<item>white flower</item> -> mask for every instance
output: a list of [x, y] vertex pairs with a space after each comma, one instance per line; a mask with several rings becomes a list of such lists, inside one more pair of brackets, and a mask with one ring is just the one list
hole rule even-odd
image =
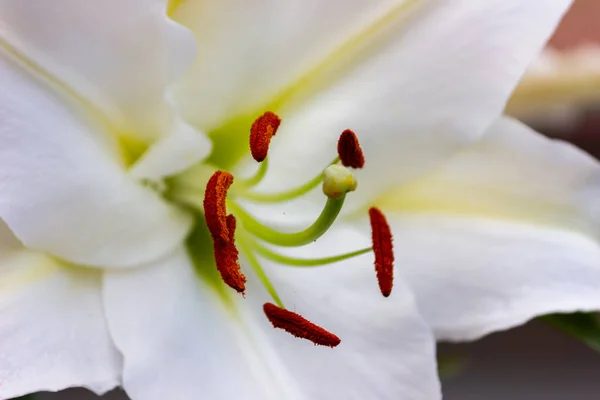
[[[303, 2], [185, 1], [168, 4], [172, 17], [195, 33], [198, 56], [190, 69], [195, 43], [189, 32], [165, 16], [165, 3], [147, 0], [55, 1], [50, 6], [28, 0], [1, 0], [0, 5], [0, 209], [3, 239], [0, 296], [0, 396], [7, 398], [34, 391], [84, 385], [99, 393], [121, 384], [134, 400], [206, 398], [281, 399], [439, 399], [433, 337], [416, 310], [405, 276], [414, 287], [426, 317], [438, 328], [451, 317], [450, 328], [471, 329], [474, 323], [458, 321], [464, 306], [466, 318], [478, 319], [478, 309], [458, 292], [456, 303], [439, 297], [455, 297], [442, 268], [453, 256], [474, 255], [465, 266], [476, 268], [495, 260], [483, 251], [497, 242], [476, 234], [472, 239], [450, 232], [465, 248], [427, 242], [445, 226], [483, 230], [488, 225], [472, 218], [459, 225], [417, 214], [402, 206], [411, 182], [437, 182], [438, 168], [449, 163], [458, 178], [484, 178], [486, 162], [477, 158], [488, 139], [454, 158], [464, 145], [477, 140], [497, 116], [526, 66], [545, 40], [570, 1], [399, 1]], [[358, 175], [358, 190], [347, 195], [351, 212], [316, 243], [290, 250], [287, 256], [273, 254], [277, 247], [260, 246], [253, 234], [280, 244], [299, 241], [260, 226], [251, 215], [274, 227], [312, 220], [326, 198], [317, 190], [302, 196], [276, 195], [318, 176], [333, 158], [337, 136], [348, 127], [360, 135], [368, 163]], [[215, 229], [212, 241], [202, 213], [206, 184], [216, 169], [232, 171], [237, 177], [227, 204], [241, 222], [236, 234], [247, 281], [245, 299], [223, 284], [214, 264]], [[316, 268], [290, 268], [287, 264], [370, 246], [370, 229], [363, 222], [372, 203], [392, 212], [399, 262], [392, 294], [384, 299], [377, 287], [371, 254]], [[275, 290], [285, 305], [342, 338], [336, 349], [318, 348], [272, 327], [262, 311], [264, 302], [278, 302]], [[284, 119], [270, 149], [266, 175], [256, 187], [249, 184], [248, 131], [255, 117], [272, 110]], [[327, 200], [326, 227], [343, 202], [343, 197]], [[558, 186], [555, 192], [569, 210], [590, 203], [560, 196], [565, 193]], [[334, 197], [355, 187], [351, 175], [344, 185], [325, 190]], [[499, 126], [499, 141], [513, 139], [513, 126]], [[499, 302], [503, 305], [513, 298], [502, 284]], [[570, 172], [580, 155], [560, 161]], [[264, 201], [273, 197], [293, 199], [280, 205]], [[530, 234], [544, 240], [551, 231], [541, 229]], [[569, 247], [560, 242], [551, 249], [563, 254]], [[509, 223], [507, 236], [522, 232]], [[498, 310], [491, 301], [483, 313]], [[498, 328], [494, 320], [482, 330]], [[462, 157], [471, 169], [461, 170]], [[187, 70], [173, 87], [166, 87]]]

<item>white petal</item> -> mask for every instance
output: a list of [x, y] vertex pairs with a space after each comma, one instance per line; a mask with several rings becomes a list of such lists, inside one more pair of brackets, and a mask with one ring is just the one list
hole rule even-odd
[[[340, 337], [342, 343], [332, 350], [314, 347], [310, 342], [297, 339], [280, 330], [271, 330], [273, 342], [293, 375], [305, 390], [309, 399], [410, 399], [419, 400], [441, 398], [436, 366], [434, 338], [418, 313], [410, 289], [405, 285], [403, 268], [396, 269], [393, 292], [389, 298], [384, 298], [379, 291], [373, 265], [373, 254], [369, 254], [327, 266], [311, 268], [287, 267], [265, 262], [264, 265], [268, 275], [289, 309], [297, 312]], [[307, 258], [338, 254], [369, 245], [369, 237], [347, 226], [330, 231], [315, 243], [295, 250], [299, 257]]]
[[[271, 170], [264, 187], [293, 186], [316, 175], [335, 155], [335, 140], [343, 129], [350, 128], [358, 133], [368, 160], [364, 174], [370, 178], [358, 181], [363, 190], [353, 198], [403, 182], [439, 164], [462, 144], [478, 136], [503, 109], [506, 100], [526, 67], [545, 41], [570, 2], [566, 0], [545, 1], [498, 0], [482, 2], [463, 0], [424, 2], [399, 1], [305, 2], [265, 1], [249, 3], [241, 1], [183, 2], [174, 17], [195, 31], [199, 46], [200, 57], [185, 79], [180, 80], [178, 93], [185, 117], [207, 131], [241, 129], [238, 140], [245, 140], [251, 119], [269, 108], [279, 113], [284, 120], [270, 151]], [[399, 167], [389, 174], [392, 160]], [[229, 126], [238, 117], [245, 123]]]
[[391, 218], [395, 241], [398, 268], [403, 271], [416, 297], [419, 309], [440, 340], [473, 340], [494, 331], [507, 329], [521, 324], [536, 316], [557, 312], [590, 311], [600, 309], [600, 249], [597, 243], [584, 236], [567, 231], [485, 219], [423, 215]]
[[472, 215], [495, 219], [507, 219], [577, 231], [600, 239], [600, 207], [596, 201], [600, 196], [600, 162], [568, 143], [546, 138], [524, 125], [507, 117], [497, 121], [488, 131], [483, 139], [458, 155], [437, 171], [421, 178], [410, 185], [400, 187], [381, 197], [376, 203], [387, 209], [402, 212], [432, 212], [449, 214]]
[[[141, 400], [190, 399], [200, 396], [209, 399], [295, 399], [297, 395], [294, 380], [290, 378], [272, 348], [253, 339], [251, 328], [244, 324], [245, 310], [238, 308], [241, 298], [232, 298], [234, 310], [228, 307], [210, 285], [196, 274], [184, 250], [180, 250], [170, 257], [144, 269], [106, 273], [104, 284], [104, 297], [111, 334], [124, 356], [123, 387], [131, 398]], [[212, 253], [206, 253], [207, 260], [212, 260]], [[215, 268], [213, 264], [207, 263], [206, 268]]]
[[114, 0], [95, 2], [83, 2], [76, 0], [61, 0], [46, 4], [28, 0], [21, 1], [1, 0], [0, 5], [0, 43], [4, 50], [10, 49], [36, 65], [38, 69], [58, 80], [62, 85], [92, 104], [114, 124], [120, 133], [145, 138], [159, 135], [163, 123], [170, 122], [170, 115], [164, 97], [165, 87], [188, 66], [194, 56], [194, 43], [191, 33], [168, 19], [165, 12], [166, 1], [154, 0]]
[[69, 107], [70, 103], [27, 72], [18, 68], [9, 60], [0, 56], [0, 118], [2, 122], [0, 126], [0, 215], [24, 244], [79, 264], [107, 266], [128, 266], [152, 259], [173, 249], [186, 234], [191, 221], [186, 214], [169, 206], [154, 192], [139, 185], [117, 164], [97, 134], [102, 128]]
[[[291, 296], [288, 305], [292, 310], [297, 305], [306, 316], [342, 335], [342, 344], [335, 349], [317, 348], [311, 343], [293, 337], [272, 327], [262, 312], [262, 304], [269, 300], [247, 265], [242, 265], [249, 279], [246, 300], [234, 294], [227, 305], [207, 282], [194, 273], [184, 254], [178, 254], [160, 265], [136, 271], [107, 273], [105, 281], [105, 299], [111, 332], [125, 357], [124, 387], [131, 397], [140, 399], [189, 398], [202, 393], [208, 398], [271, 399], [398, 399], [440, 399], [435, 364], [433, 337], [416, 314], [410, 294], [401, 283], [392, 297], [384, 302], [377, 290], [373, 272], [368, 267], [369, 281], [360, 272], [348, 278], [338, 269], [331, 272], [313, 270], [306, 275], [270, 274], [283, 294]], [[215, 268], [211, 254], [207, 251], [205, 268]], [[367, 289], [364, 296], [359, 289]]]
[[205, 135], [178, 118], [175, 121], [171, 132], [161, 138], [150, 147], [130, 169], [132, 176], [138, 179], [145, 179], [156, 180], [176, 174], [183, 171], [202, 160], [210, 153], [211, 147], [211, 143]]
[[83, 386], [100, 394], [120, 385], [121, 357], [113, 346], [106, 327], [100, 291], [101, 278], [99, 273], [61, 264], [49, 257], [29, 250], [20, 249], [9, 252], [4, 251], [0, 257], [0, 375], [2, 379], [0, 398], [11, 398], [38, 391], [54, 391], [74, 386]]
[[442, 169], [404, 188], [400, 188], [376, 203], [389, 212], [395, 234], [399, 266], [406, 269], [420, 308], [441, 339], [473, 339], [490, 332], [515, 326], [541, 314], [600, 309], [600, 248], [598, 244], [600, 215], [597, 199], [600, 195], [600, 163], [569, 144], [544, 138], [518, 122], [506, 119], [496, 123], [483, 140], [458, 156]]

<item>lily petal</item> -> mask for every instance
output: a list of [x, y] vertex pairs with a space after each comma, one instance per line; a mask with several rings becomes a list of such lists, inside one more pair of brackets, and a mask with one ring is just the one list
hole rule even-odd
[[[121, 357], [113, 346], [106, 327], [100, 289], [101, 278], [99, 273], [64, 265], [40, 253], [14, 247], [10, 250], [3, 245], [0, 261], [0, 375], [2, 379], [0, 398], [11, 398], [39, 391], [55, 391], [74, 386], [82, 386], [100, 394], [120, 385]], [[1, 222], [2, 237], [10, 237], [10, 230]]]
[[600, 163], [569, 144], [545, 138], [518, 122], [504, 119], [495, 124], [483, 140], [458, 156], [442, 169], [407, 187], [400, 188], [376, 202], [388, 212], [395, 236], [399, 262], [406, 270], [407, 278], [416, 295], [419, 307], [439, 338], [456, 340], [473, 339], [496, 330], [507, 329], [542, 314], [600, 309], [600, 247], [598, 243], [600, 210], [596, 200], [600, 195]]
[[77, 264], [107, 266], [131, 266], [158, 257], [174, 248], [187, 233], [191, 220], [188, 215], [166, 204], [155, 192], [140, 185], [117, 164], [98, 134], [102, 128], [85, 119], [85, 114], [74, 114], [68, 101], [27, 71], [16, 67], [12, 61], [0, 55], [0, 83], [3, 89], [0, 93], [0, 142], [0, 214], [25, 246], [50, 253]]
[[147, 179], [156, 181], [183, 171], [202, 160], [210, 153], [211, 147], [211, 143], [203, 133], [199, 132], [178, 117], [174, 122], [171, 132], [161, 138], [150, 147], [130, 169], [131, 175], [138, 179]]
[[574, 230], [600, 238], [600, 208], [595, 200], [600, 194], [600, 163], [592, 157], [568, 143], [544, 137], [522, 123], [509, 118], [502, 118], [490, 128], [483, 139], [452, 159], [442, 168], [412, 183], [389, 192], [377, 200], [377, 204], [395, 211], [422, 212], [433, 212], [466, 215], [474, 215], [497, 219], [508, 219]]
[[[332, 350], [313, 347], [313, 343], [295, 338], [284, 332], [271, 328], [271, 338], [295, 378], [306, 391], [308, 399], [392, 399], [428, 400], [441, 398], [435, 359], [435, 342], [429, 329], [417, 311], [411, 291], [404, 281], [404, 272], [402, 268], [395, 270], [394, 290], [389, 298], [382, 297], [378, 287], [373, 264], [373, 254], [369, 254], [334, 264], [318, 267], [289, 267], [267, 262], [263, 263], [266, 272], [288, 308], [297, 312], [340, 337], [342, 343]], [[342, 226], [331, 230], [315, 243], [286, 253], [305, 258], [339, 254], [369, 245], [369, 236], [348, 226]]]
[[421, 216], [391, 217], [399, 268], [403, 269], [407, 280], [416, 297], [419, 309], [440, 340], [474, 340], [489, 333], [518, 326], [537, 316], [557, 312], [590, 311], [600, 309], [600, 249], [597, 243], [582, 235], [566, 231], [497, 220], [425, 215]]
[[[439, 165], [465, 143], [479, 137], [502, 110], [509, 95], [527, 66], [546, 40], [571, 1], [564, 0], [544, 1], [495, 0], [481, 3], [466, 0], [428, 1], [277, 2], [268, 0], [250, 3], [232, 0], [210, 2], [184, 1], [174, 13], [174, 18], [192, 29], [197, 37], [200, 56], [188, 74], [178, 83], [177, 95], [185, 117], [195, 125], [213, 134], [218, 152], [218, 135], [227, 135], [240, 124], [243, 128], [237, 142], [245, 143], [251, 120], [267, 109], [279, 113], [283, 121], [269, 153], [271, 167], [263, 186], [268, 191], [294, 186], [320, 172], [334, 156], [336, 138], [347, 127], [359, 134], [366, 155], [365, 179], [359, 179], [362, 193], [373, 193], [395, 186]], [[390, 159], [402, 160], [402, 168], [390, 172]], [[230, 153], [235, 146], [230, 139], [227, 143]], [[245, 123], [233, 122], [248, 117]], [[360, 201], [358, 192], [352, 201]]]
[[[301, 312], [306, 311], [305, 316], [341, 335], [342, 343], [336, 349], [317, 348], [311, 343], [293, 337], [272, 327], [262, 312], [263, 303], [271, 300], [250, 271], [246, 299], [230, 294], [228, 287], [221, 295], [195, 272], [182, 252], [142, 270], [116, 271], [105, 274], [104, 294], [111, 334], [125, 357], [124, 387], [131, 397], [140, 399], [187, 398], [202, 393], [209, 398], [270, 399], [396, 399], [400, 394], [404, 399], [434, 400], [440, 398], [433, 337], [416, 312], [410, 293], [401, 283], [397, 292], [385, 302], [378, 292], [371, 268], [361, 269], [365, 265], [344, 265], [328, 273], [324, 270], [280, 272], [267, 268], [278, 289], [290, 299], [288, 306]], [[211, 261], [201, 267], [216, 268]], [[212, 259], [211, 254], [206, 254], [207, 262]], [[346, 275], [341, 269], [353, 272]]]
[[141, 138], [151, 138], [159, 136], [171, 117], [164, 95], [165, 87], [185, 70], [195, 55], [193, 36], [184, 28], [168, 19], [166, 15], [166, 0], [112, 0], [97, 2], [81, 2], [77, 0], [61, 0], [48, 4], [27, 0], [21, 1], [1, 0], [0, 5], [0, 47], [5, 51], [19, 54], [40, 72], [59, 82], [61, 88], [74, 94], [105, 116], [120, 133]]
[[[294, 382], [281, 364], [274, 349], [265, 344], [263, 351], [259, 351], [261, 345], [252, 339], [252, 332], [244, 324], [245, 313], [239, 308], [240, 298], [231, 299], [234, 303], [225, 303], [212, 288], [196, 274], [185, 250], [178, 250], [174, 254], [143, 269], [105, 273], [104, 298], [111, 335], [124, 356], [123, 387], [131, 398], [146, 400], [161, 400], [167, 398], [187, 399], [202, 396], [212, 399], [292, 399], [301, 398]], [[213, 264], [205, 267], [215, 268]]]

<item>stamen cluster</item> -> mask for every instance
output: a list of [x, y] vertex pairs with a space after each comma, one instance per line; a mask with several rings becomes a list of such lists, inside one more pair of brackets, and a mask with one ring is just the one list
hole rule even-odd
[[[384, 297], [390, 296], [393, 284], [393, 265], [394, 259], [391, 230], [382, 212], [376, 206], [368, 209], [372, 231], [372, 247], [345, 254], [319, 259], [296, 259], [281, 255], [265, 248], [252, 239], [247, 238], [249, 234], [255, 235], [257, 239], [284, 246], [300, 246], [316, 240], [323, 235], [335, 220], [340, 211], [347, 193], [356, 189], [356, 181], [354, 175], [344, 167], [363, 168], [365, 161], [356, 133], [348, 129], [340, 135], [337, 148], [339, 157], [326, 169], [326, 174], [286, 193], [262, 197], [275, 201], [288, 198], [290, 193], [294, 196], [300, 195], [314, 188], [322, 178], [324, 184], [323, 189], [328, 198], [326, 205], [318, 219], [307, 229], [294, 233], [281, 233], [261, 224], [233, 201], [228, 204], [238, 216], [244, 228], [244, 240], [239, 243], [258, 276], [277, 304], [265, 303], [262, 310], [275, 328], [283, 329], [294, 336], [312, 341], [316, 345], [334, 347], [340, 344], [340, 338], [296, 313], [286, 310], [247, 243], [253, 243], [257, 252], [270, 259], [297, 266], [322, 265], [339, 261], [372, 251], [375, 255], [375, 268], [380, 290]], [[212, 237], [216, 266], [225, 284], [240, 293], [245, 294], [246, 277], [242, 272], [238, 261], [239, 253], [235, 243], [237, 221], [233, 214], [227, 214], [227, 194], [235, 178], [227, 171], [216, 171], [207, 183], [203, 205], [206, 223]], [[272, 112], [266, 112], [255, 120], [250, 130], [250, 151], [257, 163], [266, 160], [271, 139], [276, 133], [281, 122], [280, 118]], [[251, 187], [261, 180], [266, 170], [265, 162], [255, 177], [245, 181], [242, 186]], [[255, 195], [247, 198], [262, 199]]]

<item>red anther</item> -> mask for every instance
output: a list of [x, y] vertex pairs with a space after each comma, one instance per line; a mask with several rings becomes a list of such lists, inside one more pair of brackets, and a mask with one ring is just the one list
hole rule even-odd
[[253, 158], [258, 162], [263, 162], [267, 155], [271, 138], [275, 135], [280, 124], [281, 120], [275, 113], [268, 111], [256, 119], [252, 125], [250, 132], [250, 148]]
[[338, 141], [338, 154], [343, 166], [357, 169], [358, 168], [363, 168], [365, 162], [363, 153], [356, 135], [352, 130], [346, 129], [341, 134]]
[[234, 179], [230, 173], [222, 171], [216, 171], [211, 177], [207, 183], [203, 205], [205, 213], [205, 217], [208, 229], [213, 237], [218, 236], [224, 241], [228, 241], [230, 236], [228, 230], [226, 219], [227, 215], [226, 204], [226, 198], [228, 190]]
[[222, 171], [216, 171], [208, 181], [205, 193], [204, 203], [205, 219], [212, 238], [216, 265], [224, 282], [238, 292], [242, 294], [245, 290], [246, 277], [241, 273], [241, 269], [238, 260], [238, 251], [235, 245], [235, 237], [236, 221], [234, 215], [227, 215], [226, 204], [226, 196], [229, 188], [233, 182], [233, 177], [230, 173]]
[[375, 267], [377, 278], [381, 292], [384, 297], [388, 297], [391, 293], [393, 284], [393, 272], [394, 256], [391, 230], [383, 214], [378, 208], [372, 207], [369, 211], [370, 222], [372, 231], [372, 237], [373, 249], [375, 256]]
[[229, 240], [232, 241], [234, 240], [235, 232], [237, 226], [237, 222], [235, 217], [233, 214], [229, 214], [226, 218], [226, 223], [229, 233]]
[[316, 345], [321, 345], [331, 347], [335, 347], [341, 343], [340, 338], [306, 319], [298, 314], [279, 307], [271, 303], [265, 303], [263, 307], [264, 313], [275, 328], [279, 328], [284, 330], [296, 337], [312, 341]]
[[217, 267], [224, 282], [239, 293], [244, 293], [245, 290], [246, 276], [241, 272], [241, 268], [238, 262], [239, 253], [235, 245], [234, 239], [236, 226], [236, 221], [234, 216], [230, 214], [226, 218], [226, 223], [228, 228], [229, 240], [224, 242], [220, 237], [213, 237], [213, 245], [216, 263]]

